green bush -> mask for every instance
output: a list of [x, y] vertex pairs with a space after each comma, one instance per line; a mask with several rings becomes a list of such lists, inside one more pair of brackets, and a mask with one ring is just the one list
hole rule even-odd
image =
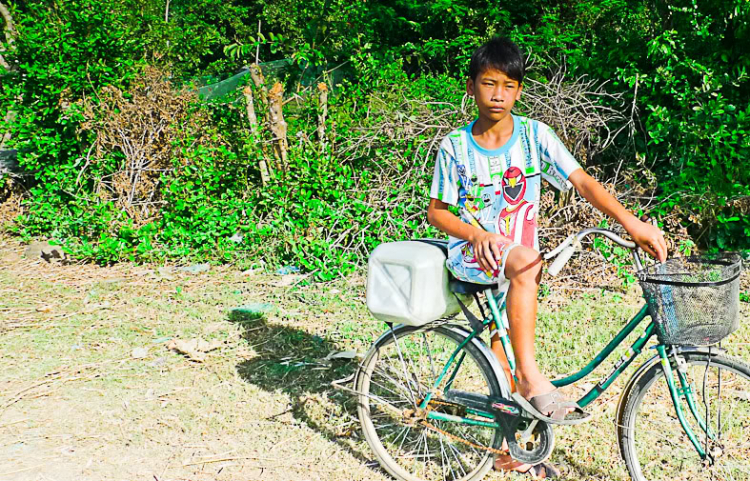
[[633, 148], [640, 162], [654, 171], [659, 181], [661, 202], [653, 213], [668, 214], [678, 210], [701, 246], [723, 249], [749, 248], [750, 244], [750, 222], [746, 205], [750, 193], [748, 172], [750, 115], [747, 99], [750, 94], [750, 52], [742, 46], [750, 44], [750, 3], [738, 1], [720, 1], [709, 5], [691, 1], [682, 1], [670, 4], [615, 2], [601, 4], [606, 13], [593, 22], [598, 46], [581, 65], [585, 72], [616, 80], [612, 85], [631, 87], [633, 106], [640, 111], [642, 131]]
[[[13, 4], [20, 37], [5, 57], [18, 63], [18, 71], [1, 79], [0, 109], [18, 112], [9, 129], [22, 166], [32, 177], [23, 213], [15, 230], [26, 237], [47, 236], [63, 241], [76, 256], [101, 262], [156, 259], [262, 260], [269, 265], [294, 264], [324, 280], [352, 271], [382, 241], [437, 234], [424, 219], [436, 139], [470, 118], [472, 113], [459, 111], [469, 53], [489, 36], [501, 32], [518, 41], [534, 60], [530, 76], [543, 83], [563, 64], [570, 79], [584, 74], [618, 93], [627, 91], [625, 102], [606, 106], [637, 114], [636, 135], [618, 137], [615, 146], [587, 164], [642, 172], [660, 183], [652, 215], [679, 213], [701, 247], [724, 249], [750, 248], [750, 180], [749, 176], [750, 80], [749, 2], [724, 0], [707, 5], [687, 0], [672, 2], [526, 2], [501, 5], [490, 1], [418, 1], [268, 0], [253, 2], [206, 0], [173, 3], [167, 18], [163, 4], [138, 0], [30, 0]], [[147, 63], [172, 71], [177, 84], [194, 76], [222, 76], [257, 56], [263, 61], [291, 59], [291, 66], [281, 74], [289, 100], [285, 107], [290, 148], [287, 168], [264, 186], [258, 168], [261, 159], [271, 160], [269, 133], [251, 136], [241, 95], [194, 107], [187, 119], [207, 119], [199, 134], [184, 124], [170, 141], [171, 164], [154, 183], [158, 212], [140, 218], [101, 191], [102, 182], [119, 172], [128, 157], [116, 148], [92, 155], [97, 133], [81, 127], [90, 120], [79, 105], [102, 103], [104, 88], [116, 88], [135, 98], [136, 81]], [[344, 77], [330, 92], [326, 146], [316, 138], [318, 104], [308, 80], [320, 74], [320, 80]], [[257, 102], [258, 115], [262, 118], [266, 107]]]

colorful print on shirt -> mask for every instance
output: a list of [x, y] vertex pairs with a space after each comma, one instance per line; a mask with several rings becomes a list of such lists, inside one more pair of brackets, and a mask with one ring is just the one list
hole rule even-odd
[[[462, 221], [479, 226], [487, 231], [505, 235], [516, 243], [538, 250], [537, 218], [542, 177], [558, 190], [566, 191], [573, 187], [567, 179], [580, 166], [561, 141], [545, 123], [513, 115], [514, 129], [510, 140], [498, 149], [490, 150], [479, 146], [471, 133], [474, 122], [447, 135], [441, 143], [437, 156], [430, 196], [459, 208]], [[451, 236], [449, 240], [449, 254], [447, 265], [456, 277], [464, 281], [487, 284], [496, 282], [498, 276], [480, 270], [473, 254], [473, 248], [468, 242]]]

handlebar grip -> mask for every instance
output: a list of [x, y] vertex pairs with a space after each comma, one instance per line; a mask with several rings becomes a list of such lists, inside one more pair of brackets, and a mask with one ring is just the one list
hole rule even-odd
[[580, 242], [576, 240], [570, 245], [565, 248], [557, 257], [550, 267], [549, 266], [548, 273], [553, 277], [557, 276], [562, 269], [567, 263], [575, 252], [580, 246]]

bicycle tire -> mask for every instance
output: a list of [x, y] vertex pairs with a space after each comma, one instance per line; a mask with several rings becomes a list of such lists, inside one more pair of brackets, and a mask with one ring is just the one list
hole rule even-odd
[[[450, 437], [419, 425], [411, 427], [396, 413], [415, 408], [426, 389], [431, 387], [451, 353], [465, 338], [462, 333], [443, 325], [429, 328], [401, 327], [379, 339], [367, 353], [360, 367], [355, 386], [359, 394], [358, 413], [364, 436], [382, 467], [395, 478], [405, 481], [468, 481], [482, 478], [493, 466], [494, 456], [491, 452], [474, 448]], [[498, 397], [501, 392], [493, 370], [485, 355], [471, 343], [463, 347], [466, 356], [451, 387]], [[430, 420], [431, 424], [449, 433], [485, 446], [500, 448], [503, 438], [500, 430], [476, 426]]]
[[[726, 481], [750, 480], [750, 443], [748, 436], [750, 425], [750, 366], [739, 360], [722, 354], [708, 354], [704, 352], [684, 352], [677, 355], [685, 360], [688, 379], [693, 385], [697, 410], [702, 418], [706, 419], [706, 404], [709, 408], [709, 426], [718, 436], [717, 442], [710, 441], [706, 444], [708, 437], [700, 427], [683, 398], [682, 405], [685, 416], [703, 448], [716, 454], [715, 462], [709, 466], [703, 462], [678, 420], [661, 364], [657, 361], [634, 383], [626, 396], [618, 432], [618, 440], [623, 457], [633, 481], [651, 481], [691, 479]], [[675, 365], [674, 378], [679, 385]]]

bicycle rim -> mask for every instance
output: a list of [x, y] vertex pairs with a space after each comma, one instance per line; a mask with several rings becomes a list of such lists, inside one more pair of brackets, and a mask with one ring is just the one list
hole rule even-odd
[[[374, 347], [364, 361], [358, 379], [358, 390], [361, 394], [358, 410], [365, 437], [385, 470], [395, 477], [407, 481], [462, 480], [479, 479], [491, 468], [495, 457], [487, 451], [462, 442], [456, 438], [467, 440], [476, 445], [499, 448], [502, 438], [499, 431], [491, 428], [434, 420], [427, 422], [449, 435], [442, 434], [411, 421], [403, 413], [416, 408], [430, 390], [450, 357], [463, 339], [461, 335], [444, 327], [426, 329], [409, 328], [397, 330]], [[479, 350], [469, 344], [462, 351], [465, 356], [451, 386], [453, 389], [495, 396], [500, 392], [491, 367]], [[439, 401], [444, 398], [438, 395], [430, 405], [431, 409], [455, 409], [455, 407], [440, 407]], [[441, 387], [451, 377], [450, 370]]]
[[675, 480], [699, 480], [737, 481], [750, 479], [750, 368], [742, 362], [719, 355], [709, 357], [705, 354], [686, 353], [680, 356], [686, 360], [687, 379], [692, 383], [698, 416], [704, 421], [708, 415], [709, 432], [715, 434], [712, 440], [700, 426], [683, 398], [682, 405], [686, 418], [703, 449], [714, 454], [715, 458], [713, 463], [702, 460], [680, 424], [674, 408], [664, 374], [658, 364], [642, 380], [640, 388], [633, 391], [625, 421], [627, 433], [625, 459], [633, 479], [640, 481]]

